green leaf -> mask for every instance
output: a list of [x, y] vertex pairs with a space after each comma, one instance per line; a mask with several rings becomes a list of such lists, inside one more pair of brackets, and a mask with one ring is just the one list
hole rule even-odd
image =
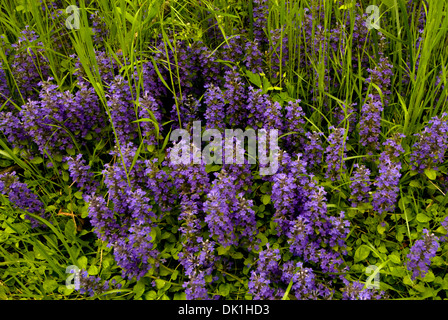
[[233, 253], [232, 258], [237, 259], [241, 259], [245, 256], [240, 252], [238, 252], [234, 254]]
[[403, 282], [405, 285], [409, 285], [411, 286], [413, 285], [413, 281], [411, 279], [409, 275], [405, 275], [403, 278]]
[[423, 280], [426, 282], [430, 282], [434, 281], [435, 277], [434, 273], [430, 270], [429, 270], [427, 274], [423, 277]]
[[46, 279], [43, 283], [43, 287], [46, 292], [48, 293], [52, 292], [58, 287], [58, 283], [53, 279]]
[[389, 7], [393, 7], [394, 5], [394, 0], [381, 0], [381, 2]]
[[178, 292], [174, 294], [173, 300], [186, 300], [186, 293], [184, 292]]
[[83, 256], [77, 259], [77, 261], [78, 264], [76, 265], [81, 269], [86, 269], [87, 265], [88, 262], [87, 257]]
[[74, 193], [74, 195], [76, 198], [81, 200], [82, 198], [82, 192], [80, 191], [78, 191]]
[[99, 272], [98, 267], [94, 265], [91, 265], [88, 270], [89, 271], [87, 271], [89, 275], [97, 275]]
[[262, 83], [261, 84], [261, 79], [259, 74], [255, 74], [251, 72], [248, 70], [246, 70], [246, 74], [249, 79], [250, 82], [255, 85], [259, 88], [261, 87]]
[[143, 294], [145, 290], [145, 286], [143, 282], [142, 281], [138, 281], [136, 285], [134, 286], [133, 291], [135, 293], [135, 297], [133, 298], [137, 299], [140, 298]]
[[71, 148], [67, 148], [66, 150], [67, 152], [70, 156], [74, 156], [76, 152], [75, 153], [75, 149]]
[[65, 235], [68, 240], [73, 241], [76, 239], [75, 234], [76, 236], [76, 231], [75, 226], [73, 220], [68, 220], [66, 224], [65, 223], [65, 227], [64, 231]]
[[412, 180], [409, 185], [412, 187], [420, 188], [422, 187], [419, 181], [417, 180]]
[[162, 289], [165, 285], [166, 282], [164, 280], [160, 279], [156, 279], [155, 281], [156, 285], [156, 287], [158, 290]]
[[176, 280], [179, 273], [179, 272], [178, 270], [174, 270], [174, 272], [172, 274], [170, 279], [172, 280]]
[[218, 255], [223, 255], [225, 254], [230, 250], [231, 246], [227, 246], [227, 247], [220, 246], [219, 248], [218, 246], [217, 252], [218, 250]]
[[209, 164], [205, 166], [205, 171], [208, 173], [217, 171], [221, 169], [221, 165], [213, 164]]
[[154, 290], [150, 290], [152, 291], [147, 292], [144, 297], [145, 297], [146, 300], [155, 300], [157, 298], [157, 294]]
[[421, 223], [427, 222], [431, 220], [429, 217], [422, 213], [418, 213], [416, 219], [418, 220], [416, 221], [423, 222]]
[[266, 182], [260, 187], [260, 191], [263, 193], [267, 193], [269, 191], [270, 185], [268, 182]]
[[258, 237], [261, 241], [260, 245], [259, 243], [260, 247], [260, 251], [261, 250], [261, 246], [262, 247], [268, 243], [268, 239], [264, 234], [260, 232], [259, 234], [258, 232], [257, 239]]
[[399, 264], [401, 263], [401, 261], [400, 257], [394, 254], [391, 254], [388, 256], [390, 260], [394, 263]]
[[226, 284], [221, 284], [219, 287], [219, 294], [225, 297], [226, 296], [228, 296], [230, 292], [230, 286], [227, 282]]
[[265, 194], [264, 196], [263, 194], [262, 201], [265, 206], [266, 205], [270, 203], [271, 199], [269, 194]]
[[437, 172], [435, 170], [431, 169], [425, 169], [424, 172], [427, 177], [431, 180], [435, 180], [437, 176]]
[[382, 224], [378, 224], [377, 226], [377, 230], [379, 234], [383, 234], [386, 229], [387, 228], [380, 225]]
[[39, 157], [34, 157], [30, 162], [34, 164], [39, 164], [43, 162], [43, 158]]
[[369, 255], [371, 251], [371, 249], [365, 245], [361, 245], [356, 251], [354, 257], [355, 263], [359, 262], [367, 258]]

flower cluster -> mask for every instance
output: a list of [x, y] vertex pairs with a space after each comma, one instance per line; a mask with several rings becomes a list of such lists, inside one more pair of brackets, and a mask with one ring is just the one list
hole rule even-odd
[[[366, 83], [372, 83], [378, 86], [381, 91], [384, 98], [384, 105], [388, 105], [389, 100], [389, 96], [391, 92], [389, 89], [391, 84], [391, 78], [393, 77], [392, 66], [389, 61], [389, 57], [381, 57], [378, 63], [374, 69], [368, 68], [369, 76], [366, 80]], [[376, 99], [380, 101], [380, 96], [375, 94]]]
[[379, 148], [379, 138], [381, 118], [381, 113], [383, 110], [382, 103], [380, 99], [376, 99], [374, 95], [370, 94], [367, 99], [361, 110], [361, 116], [359, 124], [360, 128], [359, 132], [361, 145], [367, 147], [368, 153], [370, 155]]
[[219, 129], [224, 130], [225, 126], [225, 120], [224, 122], [226, 116], [225, 111], [225, 102], [223, 93], [221, 89], [212, 84], [210, 85], [206, 85], [206, 91], [204, 95], [204, 103], [208, 106], [204, 116], [206, 120], [206, 129]]
[[251, 271], [251, 276], [248, 285], [249, 293], [253, 295], [253, 300], [263, 300], [277, 298], [282, 298], [283, 290], [276, 290], [270, 287], [269, 285], [281, 276], [281, 271], [278, 264], [281, 257], [279, 249], [273, 249], [268, 247], [267, 249], [260, 252], [256, 270]]
[[247, 114], [246, 101], [247, 97], [246, 88], [240, 75], [236, 68], [232, 68], [232, 69], [225, 72], [224, 81], [225, 79], [224, 87], [225, 89], [224, 94], [224, 98], [227, 104], [226, 109], [226, 113], [229, 117], [228, 122], [230, 126], [245, 126], [247, 119]]
[[[44, 219], [48, 219], [49, 217], [48, 213], [45, 212], [45, 208], [43, 203], [39, 199], [37, 195], [31, 191], [25, 183], [21, 183], [16, 175], [16, 172], [0, 174], [0, 194], [7, 195], [10, 202], [17, 208], [25, 211], [29, 213], [37, 215]], [[47, 226], [34, 218], [26, 214], [25, 218], [29, 220], [32, 228], [39, 227], [45, 227]]]
[[426, 169], [431, 169], [438, 170], [437, 165], [444, 162], [444, 155], [448, 146], [448, 121], [443, 119], [448, 115], [445, 113], [440, 117], [436, 116], [431, 119], [423, 131], [419, 134], [414, 135], [418, 137], [418, 141], [413, 146], [413, 150], [410, 157], [410, 162], [413, 170], [416, 170], [421, 173]]
[[[290, 250], [293, 254], [301, 257], [306, 261], [317, 263], [324, 272], [334, 272], [342, 262], [340, 258], [341, 252], [336, 248], [345, 249], [344, 239], [348, 233], [349, 222], [344, 219], [344, 211], [337, 217], [328, 215], [324, 189], [316, 184], [316, 180], [312, 176], [308, 175], [300, 154], [296, 161], [290, 161], [288, 154], [282, 153], [282, 163], [285, 171], [277, 173], [274, 177], [271, 197], [275, 209], [274, 220], [278, 225], [277, 231], [279, 235], [285, 234], [290, 245]], [[326, 243], [326, 249], [320, 246]]]
[[139, 123], [142, 131], [142, 136], [145, 142], [148, 147], [154, 147], [158, 144], [157, 137], [162, 129], [161, 127], [162, 115], [160, 111], [160, 107], [157, 101], [146, 91], [145, 91], [142, 97], [139, 98], [139, 119], [143, 119], [146, 121]]
[[371, 190], [371, 185], [369, 176], [371, 172], [365, 165], [354, 164], [355, 172], [351, 179], [352, 183], [351, 186], [352, 192], [350, 198], [352, 207], [356, 207], [360, 203], [368, 202], [368, 195]]
[[324, 135], [322, 132], [317, 132], [313, 131], [313, 133], [307, 131], [305, 135], [307, 139], [304, 146], [304, 153], [303, 160], [307, 163], [307, 167], [308, 171], [313, 172], [313, 170], [317, 168], [322, 162], [323, 155], [324, 151], [320, 137]]
[[159, 266], [158, 251], [154, 247], [154, 234], [152, 230], [156, 225], [157, 215], [151, 203], [151, 190], [144, 191], [141, 186], [144, 182], [144, 164], [141, 160], [136, 162], [131, 169], [133, 159], [137, 149], [130, 143], [111, 153], [119, 160], [113, 165], [106, 164], [103, 172], [104, 182], [108, 189], [108, 195], [111, 205], [100, 196], [93, 194], [85, 198], [89, 203], [89, 216], [98, 236], [114, 248], [115, 261], [123, 270], [123, 276], [140, 278], [151, 268]]
[[[208, 293], [206, 287], [206, 277], [212, 274], [215, 258], [214, 251], [215, 241], [205, 240], [201, 237], [196, 237], [196, 242], [186, 248], [183, 252], [179, 253], [179, 258], [181, 263], [185, 269], [185, 274], [189, 277], [189, 281], [186, 281], [182, 286], [187, 289], [185, 290], [187, 299], [194, 299], [209, 300]], [[212, 276], [212, 281], [217, 279]]]
[[19, 91], [23, 101], [37, 98], [37, 93], [35, 89], [40, 81], [49, 77], [50, 68], [49, 67], [49, 62], [43, 53], [44, 51], [42, 42], [38, 42], [38, 37], [33, 30], [29, 30], [28, 25], [25, 30], [22, 31], [17, 43], [11, 44], [15, 52], [11, 66], [11, 70], [13, 75], [16, 80]]
[[305, 114], [299, 104], [301, 99], [298, 99], [294, 101], [289, 101], [285, 107], [286, 113], [285, 117], [286, 123], [284, 130], [285, 133], [293, 133], [285, 137], [285, 145], [293, 152], [297, 151], [303, 143], [303, 139], [300, 138], [304, 133], [305, 120], [304, 119]]
[[103, 44], [102, 43], [107, 37], [109, 33], [109, 29], [107, 27], [103, 17], [101, 16], [96, 12], [95, 12], [89, 16], [92, 21], [93, 40], [95, 44], [99, 45]]
[[431, 233], [431, 235], [427, 229], [423, 229], [423, 239], [417, 240], [411, 248], [409, 253], [407, 257], [409, 260], [407, 264], [408, 271], [412, 271], [412, 280], [419, 276], [424, 277], [428, 271], [431, 263], [431, 259], [435, 257], [437, 249], [439, 248], [438, 237]]
[[0, 109], [6, 102], [6, 107], [10, 106], [8, 102], [7, 104], [7, 100], [10, 99], [10, 91], [8, 87], [6, 76], [5, 72], [3, 68], [3, 64], [0, 60]]
[[221, 170], [207, 195], [207, 199], [204, 204], [204, 212], [206, 212], [205, 221], [207, 224], [212, 236], [216, 236], [219, 243], [225, 247], [233, 244], [237, 246], [243, 237], [247, 237], [250, 244], [257, 232], [255, 214], [252, 208], [252, 201], [245, 199], [241, 193], [237, 193], [238, 189], [235, 186], [236, 177], [229, 175], [226, 170]]
[[136, 120], [134, 108], [134, 101], [129, 84], [122, 76], [116, 76], [112, 82], [107, 96], [108, 100], [107, 105], [110, 110], [110, 120], [114, 127], [114, 130], [116, 134], [116, 138], [120, 144], [125, 144], [128, 142], [132, 141], [136, 138], [137, 124], [132, 122]]
[[343, 293], [342, 298], [344, 300], [379, 300], [384, 296], [384, 292], [378, 292], [372, 288], [364, 288], [364, 285], [358, 281], [350, 282], [344, 279], [346, 287], [342, 289]]
[[[34, 101], [31, 100], [23, 106], [18, 116], [25, 132], [37, 145], [40, 152], [45, 155], [47, 153], [51, 155], [59, 154], [63, 152], [67, 149], [73, 149], [78, 140], [84, 143], [81, 138], [87, 138], [89, 133], [99, 133], [104, 120], [100, 112], [96, 97], [91, 90], [81, 83], [80, 90], [74, 95], [68, 91], [64, 92], [60, 92], [57, 85], [51, 83], [52, 77], [48, 81], [40, 82], [41, 90], [39, 96], [40, 100]], [[23, 132], [19, 131], [14, 131], [9, 133], [13, 136], [18, 136], [24, 138]], [[74, 136], [77, 140], [72, 140]]]
[[[328, 165], [326, 174], [326, 178], [331, 178], [332, 182], [340, 178], [340, 174], [346, 169], [345, 163], [343, 159], [346, 157], [346, 144], [344, 140], [345, 130], [344, 128], [336, 128], [332, 126], [328, 128], [332, 131], [328, 138], [328, 145], [325, 151], [326, 156], [325, 160]], [[348, 139], [348, 137], [345, 138]]]
[[374, 183], [377, 188], [373, 195], [372, 203], [374, 210], [381, 214], [384, 212], [393, 212], [398, 195], [399, 187], [399, 180], [401, 176], [400, 169], [401, 171], [401, 164], [398, 160], [399, 154], [404, 152], [403, 148], [398, 143], [398, 139], [404, 136], [398, 134], [393, 138], [388, 140], [383, 144], [386, 145], [386, 150], [381, 153], [379, 160], [379, 176]]
[[101, 295], [111, 288], [111, 286], [116, 284], [115, 288], [120, 289], [122, 284], [117, 284], [115, 279], [105, 281], [101, 284], [101, 278], [98, 276], [90, 276], [86, 270], [81, 270], [83, 271], [79, 271], [79, 288], [74, 288], [78, 290], [80, 294], [84, 294], [88, 293], [92, 297], [96, 295]]
[[68, 157], [64, 160], [66, 160], [68, 165], [68, 169], [71, 177], [78, 188], [83, 189], [84, 194], [90, 194], [94, 193], [99, 185], [97, 181], [93, 179], [93, 173], [89, 171], [90, 166], [85, 164], [85, 160], [82, 158], [82, 154], [78, 154], [74, 160], [72, 157]]

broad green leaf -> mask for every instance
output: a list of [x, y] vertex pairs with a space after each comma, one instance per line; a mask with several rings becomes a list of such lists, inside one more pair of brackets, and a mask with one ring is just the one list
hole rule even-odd
[[41, 157], [35, 157], [31, 160], [29, 161], [34, 164], [39, 164], [43, 162], [43, 158]]
[[423, 280], [426, 282], [430, 282], [434, 281], [435, 277], [434, 273], [430, 270], [429, 270], [425, 276], [424, 275]]
[[246, 70], [246, 74], [249, 79], [250, 82], [255, 85], [259, 88], [260, 88], [262, 84], [261, 79], [259, 74], [255, 74], [251, 72], [248, 70]]
[[369, 255], [371, 251], [371, 249], [365, 245], [361, 245], [356, 251], [354, 257], [355, 263], [359, 262], [367, 258]]
[[176, 280], [179, 273], [179, 271], [178, 270], [174, 270], [174, 271], [171, 276], [171, 280]]
[[394, 263], [399, 264], [401, 263], [400, 257], [394, 254], [391, 254], [388, 256], [390, 260]]
[[164, 280], [160, 279], [156, 279], [155, 281], [156, 285], [156, 287], [158, 290], [162, 289], [165, 285], [166, 282]]
[[270, 195], [266, 194], [264, 196], [263, 194], [262, 201], [264, 205], [265, 205], [269, 204], [271, 200]]
[[435, 180], [437, 176], [437, 172], [435, 170], [431, 169], [425, 169], [424, 172], [427, 177], [431, 180]]
[[232, 255], [232, 258], [237, 259], [242, 259], [244, 257], [242, 253], [240, 252], [238, 252]]
[[157, 294], [156, 291], [152, 290], [148, 292], [147, 292], [144, 297], [145, 297], [146, 300], [155, 300], [157, 298]]
[[52, 292], [58, 287], [58, 283], [53, 279], [46, 279], [43, 283], [43, 287], [46, 292], [48, 293]]
[[68, 220], [65, 226], [64, 232], [67, 239], [71, 241], [75, 240], [76, 231], [75, 226], [73, 220]]
[[186, 296], [185, 292], [178, 292], [174, 294], [173, 300], [186, 300]]
[[99, 272], [99, 270], [97, 266], [93, 265], [91, 265], [87, 271], [89, 275], [97, 275]]
[[421, 188], [421, 185], [419, 181], [417, 180], [412, 180], [409, 185], [412, 187]]
[[219, 287], [219, 294], [225, 297], [226, 296], [228, 296], [230, 292], [230, 285], [227, 283], [223, 284], [222, 283]]
[[208, 173], [217, 171], [221, 169], [221, 165], [213, 164], [209, 164], [205, 166], [205, 171]]
[[377, 225], [377, 230], [379, 234], [383, 234], [386, 229], [386, 227], [384, 227], [380, 224]]
[[219, 255], [223, 255], [225, 254], [230, 250], [231, 246], [227, 246], [227, 247], [220, 246], [220, 248], [219, 246], [217, 250], [218, 254]]
[[133, 298], [137, 299], [140, 298], [143, 294], [145, 290], [145, 286], [143, 282], [142, 281], [138, 281], [136, 285], [134, 286], [133, 291], [135, 293], [135, 297]]
[[87, 257], [83, 256], [77, 259], [77, 261], [78, 264], [76, 265], [81, 269], [86, 269], [87, 265], [88, 262]]
[[74, 193], [75, 198], [80, 199], [81, 201], [82, 197], [82, 192], [80, 191], [78, 191]]
[[427, 222], [431, 220], [429, 217], [422, 213], [418, 213], [416, 219], [418, 220], [416, 221], [423, 222], [421, 223]]
[[389, 8], [394, 6], [394, 0], [381, 0], [381, 2], [389, 7]]

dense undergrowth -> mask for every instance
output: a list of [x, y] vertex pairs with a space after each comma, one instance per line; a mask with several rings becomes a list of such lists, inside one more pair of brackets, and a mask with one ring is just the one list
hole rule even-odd
[[[447, 95], [447, 7], [444, 1], [302, 1], [236, 0], [228, 1], [124, 0], [104, 1], [29, 1], [1, 2], [0, 21], [0, 299], [444, 299], [448, 290], [446, 233], [448, 229], [446, 148], [448, 141]], [[193, 135], [210, 128], [223, 135], [227, 129], [252, 129], [259, 134], [278, 130], [278, 167], [273, 174], [260, 174], [267, 163], [247, 157], [243, 164], [201, 160], [173, 164], [170, 157], [180, 145], [171, 136], [175, 129], [185, 129]], [[199, 151], [210, 152], [210, 144], [220, 148], [218, 137], [203, 136]], [[365, 12], [369, 5], [378, 5], [378, 28], [368, 28], [372, 13]], [[197, 145], [186, 143], [183, 150], [197, 152]], [[215, 160], [222, 156], [213, 148]]]

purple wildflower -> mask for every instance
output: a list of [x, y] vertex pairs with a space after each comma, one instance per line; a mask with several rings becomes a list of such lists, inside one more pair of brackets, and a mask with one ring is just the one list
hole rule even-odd
[[412, 280], [419, 276], [424, 277], [428, 271], [431, 263], [431, 259], [436, 256], [436, 252], [439, 247], [438, 238], [434, 234], [430, 234], [427, 229], [423, 229], [423, 239], [417, 240], [411, 248], [409, 254], [406, 256], [409, 260], [407, 264], [408, 271], [412, 271]]

